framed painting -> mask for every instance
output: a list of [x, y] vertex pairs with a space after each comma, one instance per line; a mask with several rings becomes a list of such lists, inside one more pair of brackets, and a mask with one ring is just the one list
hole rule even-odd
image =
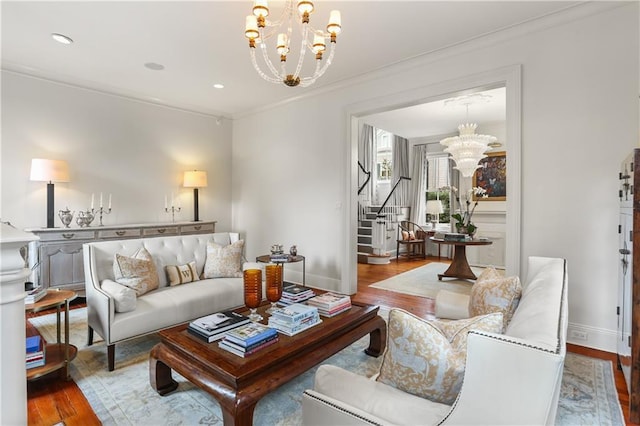
[[506, 151], [488, 153], [486, 158], [482, 159], [479, 163], [480, 167], [474, 172], [473, 179], [473, 186], [481, 187], [486, 190], [487, 197], [479, 197], [473, 196], [473, 200], [492, 201], [506, 201], [506, 191], [507, 187], [506, 176]]

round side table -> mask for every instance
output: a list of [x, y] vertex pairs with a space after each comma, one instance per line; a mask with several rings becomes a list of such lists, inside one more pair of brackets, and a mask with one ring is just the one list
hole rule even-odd
[[283, 264], [283, 278], [284, 276], [284, 263], [294, 263], [301, 262], [303, 263], [302, 267], [303, 271], [302, 270], [303, 280], [302, 285], [305, 286], [305, 276], [306, 260], [305, 256], [299, 255], [293, 256], [289, 255], [287, 260], [277, 259], [279, 260], [272, 260], [270, 255], [262, 255], [256, 257], [256, 262], [265, 263], [272, 263]]
[[[27, 370], [27, 380], [33, 380], [57, 370], [64, 369], [65, 379], [69, 381], [69, 363], [77, 356], [77, 348], [69, 343], [69, 302], [75, 299], [77, 295], [76, 291], [66, 290], [56, 290], [50, 289], [42, 299], [32, 304], [25, 304], [25, 312], [34, 313], [49, 309], [56, 308], [56, 326], [57, 336], [56, 343], [47, 343], [45, 347], [45, 365], [33, 368]], [[61, 341], [61, 321], [60, 314], [63, 310], [65, 315], [64, 328], [64, 342]]]

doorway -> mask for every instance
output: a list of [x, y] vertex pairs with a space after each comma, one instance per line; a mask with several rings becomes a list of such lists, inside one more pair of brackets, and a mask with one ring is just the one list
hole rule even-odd
[[345, 249], [347, 253], [348, 264], [343, 268], [342, 275], [343, 290], [354, 294], [357, 290], [357, 198], [356, 194], [358, 183], [357, 157], [358, 136], [363, 118], [377, 114], [381, 114], [419, 105], [427, 104], [458, 96], [504, 87], [506, 111], [504, 148], [509, 152], [509, 160], [507, 168], [508, 192], [504, 206], [506, 214], [505, 233], [505, 262], [506, 272], [511, 275], [520, 274], [520, 185], [521, 107], [521, 68], [517, 65], [444, 83], [440, 85], [421, 88], [389, 97], [361, 103], [353, 106], [347, 113], [349, 139], [350, 143], [347, 149], [347, 179], [345, 219]]

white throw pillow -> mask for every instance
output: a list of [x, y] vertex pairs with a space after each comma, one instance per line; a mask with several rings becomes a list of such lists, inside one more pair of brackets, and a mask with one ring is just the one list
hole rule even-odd
[[239, 240], [231, 244], [223, 246], [211, 241], [207, 243], [206, 253], [207, 253], [203, 274], [203, 278], [222, 278], [226, 277], [235, 278], [240, 278], [243, 276], [242, 269], [242, 255], [244, 244], [244, 240]]
[[389, 315], [387, 345], [377, 380], [401, 390], [436, 402], [451, 405], [455, 400], [462, 386], [466, 358], [467, 334], [469, 330], [479, 330], [497, 333], [502, 330], [503, 320], [502, 313], [494, 313], [478, 317], [452, 321], [427, 321], [401, 309], [392, 309]]
[[114, 299], [115, 303], [115, 311], [120, 313], [132, 311], [136, 309], [137, 296], [134, 290], [110, 280], [103, 280], [101, 283], [101, 289]]
[[120, 284], [132, 288], [136, 293], [138, 297], [159, 287], [159, 279], [155, 264], [149, 252], [145, 248], [141, 248], [130, 257], [116, 253], [113, 265], [115, 281]]

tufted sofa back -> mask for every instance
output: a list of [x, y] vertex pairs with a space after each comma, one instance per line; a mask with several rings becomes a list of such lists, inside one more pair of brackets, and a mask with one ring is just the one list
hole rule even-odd
[[163, 268], [168, 265], [181, 265], [195, 260], [198, 276], [202, 274], [206, 258], [206, 249], [208, 241], [213, 241], [224, 246], [239, 240], [239, 233], [220, 232], [218, 233], [161, 237], [155, 238], [130, 239], [89, 243], [87, 245], [91, 246], [91, 252], [95, 262], [95, 273], [101, 283], [104, 279], [114, 280], [113, 265], [114, 257], [116, 253], [127, 256], [131, 256], [138, 250], [143, 247], [152, 255], [159, 276], [160, 288], [168, 285], [167, 278]]

